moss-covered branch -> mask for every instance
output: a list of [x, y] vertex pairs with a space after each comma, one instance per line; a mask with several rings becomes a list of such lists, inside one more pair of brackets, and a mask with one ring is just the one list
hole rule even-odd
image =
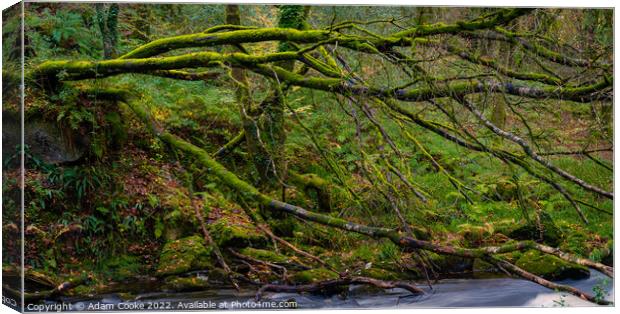
[[473, 63], [482, 65], [490, 68], [501, 74], [514, 79], [531, 81], [535, 81], [550, 85], [563, 85], [562, 81], [556, 77], [550, 76], [545, 74], [532, 72], [520, 72], [504, 66], [500, 64], [495, 60], [485, 56], [475, 55], [467, 51], [456, 46], [456, 45], [447, 44], [442, 46], [448, 51], [458, 56], [463, 59]]
[[[530, 9], [505, 9], [483, 18], [470, 21], [461, 21], [451, 24], [438, 23], [411, 28], [381, 39], [375, 38], [367, 38], [342, 34], [331, 30], [298, 30], [294, 28], [266, 28], [256, 29], [244, 27], [231, 27], [227, 25], [216, 30], [210, 29], [204, 32], [159, 39], [139, 47], [120, 57], [120, 59], [131, 59], [155, 56], [172, 50], [184, 48], [242, 44], [269, 41], [277, 41], [301, 43], [315, 43], [327, 40], [336, 40], [341, 46], [360, 51], [373, 53], [377, 51], [375, 47], [409, 46], [415, 41], [411, 36], [425, 36], [482, 29], [486, 29], [505, 24], [531, 11]], [[222, 32], [214, 32], [218, 30], [230, 30]]]
[[223, 74], [219, 72], [201, 71], [203, 72], [193, 72], [178, 70], [156, 70], [158, 71], [149, 72], [146, 74], [174, 79], [192, 81], [209, 81], [219, 77]]
[[595, 65], [603, 67], [609, 67], [608, 64], [585, 59], [572, 57], [552, 50], [540, 44], [526, 40], [524, 35], [506, 29], [498, 26], [493, 29], [496, 32], [489, 32], [481, 34], [473, 33], [463, 33], [464, 35], [474, 37], [503, 41], [519, 45], [526, 49], [531, 51], [538, 56], [550, 61], [560, 64], [570, 66], [589, 67]]
[[557, 291], [562, 291], [570, 293], [582, 299], [601, 305], [610, 305], [612, 302], [594, 296], [569, 285], [559, 284], [550, 281], [535, 275], [513, 264], [501, 259], [490, 256], [486, 256], [483, 260], [495, 265], [499, 268], [519, 276], [523, 278], [534, 282], [547, 288]]
[[[223, 62], [228, 62], [235, 65], [245, 66], [287, 60], [291, 60], [298, 59], [300, 55], [296, 52], [283, 52], [261, 55], [250, 55], [242, 53], [234, 53], [222, 54], [214, 52], [198, 52], [178, 56], [154, 58], [132, 59], [119, 59], [100, 61], [48, 61], [43, 63], [34, 69], [30, 74], [31, 77], [37, 78], [55, 76], [59, 75], [64, 80], [74, 80], [104, 77], [126, 73], [150, 73], [154, 71], [171, 70], [190, 68], [211, 67], [219, 65]], [[179, 76], [183, 73], [173, 71], [155, 73], [159, 75]]]
[[[317, 70], [321, 72], [317, 62], [309, 62], [305, 50], [287, 51], [260, 55], [252, 55], [244, 53], [232, 53], [222, 54], [214, 52], [200, 52], [171, 57], [132, 59], [120, 59], [101, 61], [48, 61], [38, 66], [29, 75], [35, 78], [60, 76], [62, 80], [73, 80], [103, 77], [125, 73], [151, 73], [155, 71], [168, 71], [186, 68], [209, 67], [218, 66], [224, 61], [234, 66], [248, 69], [279, 82], [320, 90], [340, 93], [346, 96], [350, 94], [389, 97], [405, 101], [422, 101], [442, 97], [459, 97], [469, 94], [485, 92], [502, 93], [536, 99], [556, 99], [580, 102], [590, 102], [596, 100], [611, 100], [611, 93], [605, 92], [613, 83], [613, 78], [607, 77], [593, 84], [574, 87], [541, 84], [534, 86], [511, 82], [500, 82], [492, 80], [475, 80], [451, 82], [407, 89], [388, 89], [368, 86], [346, 78], [334, 78], [339, 74], [334, 72], [332, 77], [311, 77], [293, 72], [279, 66], [266, 64], [280, 61], [305, 60], [307, 64], [317, 66]], [[167, 74], [176, 75], [177, 71]], [[510, 74], [517, 75], [516, 71]]]
[[523, 8], [518, 8], [514, 9], [502, 9], [489, 15], [481, 17], [477, 19], [469, 21], [462, 21], [451, 24], [438, 23], [427, 25], [422, 25], [393, 34], [394, 37], [421, 36], [444, 34], [448, 33], [451, 34], [457, 33], [463, 31], [471, 31], [475, 30], [486, 29], [505, 24], [531, 12], [533, 9]]
[[576, 87], [568, 87], [544, 85], [540, 86], [531, 86], [510, 82], [500, 82], [492, 80], [472, 80], [464, 82], [454, 82], [426, 87], [419, 87], [408, 89], [385, 89], [357, 84], [357, 82], [351, 80], [331, 78], [318, 78], [305, 76], [291, 72], [279, 67], [259, 64], [251, 69], [257, 73], [286, 82], [292, 85], [333, 92], [337, 92], [346, 96], [351, 94], [394, 98], [398, 100], [420, 102], [436, 98], [460, 96], [484, 92], [502, 93], [536, 99], [553, 99], [568, 100], [578, 102], [589, 102], [600, 99], [609, 100], [611, 96], [605, 93], [599, 93], [612, 86], [613, 78], [606, 78], [594, 84]]

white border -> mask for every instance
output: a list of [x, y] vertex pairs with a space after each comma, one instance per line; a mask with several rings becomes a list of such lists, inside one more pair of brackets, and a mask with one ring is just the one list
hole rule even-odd
[[[410, 0], [406, 1], [386, 0], [290, 0], [283, 1], [279, 0], [264, 0], [242, 1], [236, 0], [224, 1], [202, 0], [168, 1], [137, 0], [133, 1], [107, 1], [111, 2], [127, 2], [206, 3], [280, 4], [284, 3], [297, 4], [340, 5], [387, 5], [440, 6], [468, 7], [475, 6], [495, 7], [499, 6], [514, 7], [557, 7], [590, 8], [616, 8], [616, 1], [610, 0], [591, 0], [587, 1], [569, 0], [523, 0], [517, 1], [495, 0], [440, 0]], [[589, 307], [587, 308], [463, 308], [454, 309], [450, 308], [424, 309], [406, 309], [396, 310], [390, 309], [362, 310], [366, 313], [401, 313], [405, 312], [428, 313], [465, 313], [469, 314], [480, 313], [486, 314], [505, 313], [513, 314], [533, 311], [537, 312], [569, 314], [582, 313], [615, 313], [615, 307]], [[300, 310], [305, 313], [314, 314], [324, 314], [328, 311], [343, 312], [359, 311], [359, 309], [349, 309], [347, 310]], [[3, 10], [18, 2], [14, 0], [0, 0], [0, 8]], [[614, 13], [614, 42], [617, 42], [619, 31], [617, 17]], [[616, 171], [614, 177], [614, 191], [619, 191], [620, 183]], [[614, 147], [618, 136], [619, 128], [614, 119]], [[291, 313], [295, 311], [260, 311], [260, 313]], [[6, 306], [0, 304], [0, 311], [6, 313], [12, 310]], [[614, 97], [614, 116], [618, 117], [619, 112]], [[63, 2], [98, 2], [91, 0], [69, 0]], [[614, 242], [618, 244], [618, 234], [614, 228]], [[614, 60], [618, 59], [618, 51], [614, 45]], [[618, 208], [620, 200], [614, 199], [614, 209]], [[614, 82], [614, 90], [617, 91], [619, 86], [617, 78]], [[620, 215], [614, 215], [614, 226], [616, 226]], [[238, 313], [259, 313], [259, 311], [239, 311]], [[614, 261], [618, 261], [618, 253], [615, 249]], [[618, 293], [615, 292], [614, 301], [619, 302]], [[614, 164], [617, 164], [618, 156], [614, 153]], [[617, 77], [617, 68], [614, 63], [614, 76]], [[60, 1], [32, 1], [28, 2], [62, 2]], [[187, 312], [164, 312], [168, 313], [189, 313]], [[222, 311], [208, 311], [213, 312], [222, 313]], [[161, 313], [159, 312], [142, 312], [146, 313]]]

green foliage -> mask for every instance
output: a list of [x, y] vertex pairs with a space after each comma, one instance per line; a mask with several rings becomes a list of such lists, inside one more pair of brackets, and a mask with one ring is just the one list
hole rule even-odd
[[95, 166], [87, 166], [83, 167], [75, 166], [77, 167], [55, 168], [49, 175], [49, 181], [53, 184], [59, 184], [69, 194], [74, 196], [78, 201], [82, 201], [89, 194], [105, 186], [109, 182], [110, 178], [106, 172], [106, 171]]
[[600, 45], [610, 47], [613, 43], [613, 12], [609, 10], [588, 9], [584, 11], [585, 18], [583, 22], [585, 29], [591, 29], [595, 36], [596, 41]]
[[[304, 6], [296, 5], [281, 5], [279, 8], [278, 23], [278, 27], [300, 29], [304, 28], [306, 21], [307, 14], [307, 10]], [[279, 51], [288, 51], [292, 49], [289, 43], [284, 42], [280, 42], [279, 45]]]
[[381, 244], [379, 254], [378, 256], [380, 260], [386, 261], [395, 262], [399, 261], [401, 258], [401, 249], [393, 243], [389, 241], [386, 241]]
[[91, 26], [93, 22], [91, 12], [61, 8], [53, 12], [48, 8], [44, 8], [40, 14], [26, 14], [26, 24], [31, 28], [40, 30], [41, 31], [33, 34], [33, 39], [36, 51], [42, 51], [47, 54], [44, 48], [50, 49], [53, 52], [57, 51], [65, 53], [66, 52], [74, 54], [85, 54], [89, 56], [96, 56], [100, 48], [99, 42], [96, 40], [97, 36]]
[[114, 281], [123, 281], [132, 278], [136, 277], [143, 272], [143, 266], [139, 258], [135, 256], [129, 255], [119, 255], [117, 256], [112, 256], [102, 261], [101, 262], [99, 267], [102, 268], [103, 274], [107, 277]]
[[604, 278], [598, 282], [592, 289], [593, 293], [594, 293], [594, 297], [597, 302], [606, 299], [606, 298], [610, 293], [606, 288], [609, 284], [609, 280], [608, 278]]
[[52, 96], [51, 101], [57, 101], [61, 104], [57, 110], [56, 120], [59, 122], [65, 122], [72, 130], [78, 130], [85, 123], [92, 127], [96, 127], [96, 121], [95, 114], [90, 109], [85, 107], [81, 100], [78, 97], [78, 90], [71, 88], [63, 88], [59, 93]]
[[375, 248], [372, 247], [367, 244], [364, 244], [360, 246], [353, 252], [353, 254], [351, 258], [354, 260], [358, 260], [366, 262], [374, 261], [376, 257], [376, 255]]

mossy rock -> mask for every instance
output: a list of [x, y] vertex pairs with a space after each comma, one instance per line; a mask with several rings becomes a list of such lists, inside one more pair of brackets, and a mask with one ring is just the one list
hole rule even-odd
[[[550, 246], [557, 247], [561, 243], [562, 237], [562, 233], [550, 216], [550, 215], [545, 212], [540, 212], [540, 222], [542, 229], [542, 242]], [[526, 224], [514, 228], [505, 234], [509, 237], [516, 240], [540, 240], [541, 236], [541, 229], [535, 224]]]
[[179, 292], [197, 291], [204, 290], [210, 287], [209, 279], [201, 276], [192, 276], [190, 277], [170, 277], [166, 278], [165, 282], [164, 289], [172, 291]]
[[50, 120], [46, 120], [36, 117], [30, 118], [27, 125], [22, 134], [20, 125], [15, 121], [19, 121], [19, 117], [11, 120], [8, 113], [3, 119], [4, 126], [2, 130], [2, 134], [3, 160], [7, 160], [15, 151], [15, 147], [21, 143], [22, 136], [25, 143], [29, 148], [29, 153], [47, 163], [55, 164], [79, 161], [87, 152], [90, 145], [91, 139], [89, 135], [82, 135], [70, 128], [62, 126], [54, 119]]
[[371, 267], [371, 268], [361, 270], [360, 272], [360, 276], [368, 277], [387, 281], [394, 281], [402, 279], [400, 278], [402, 277], [398, 274], [392, 271], [380, 268], [375, 267]]
[[[515, 229], [507, 235], [509, 238], [517, 240], [531, 240], [540, 241], [541, 236], [540, 231], [536, 226], [529, 225], [525, 225]], [[545, 227], [542, 233], [542, 242], [549, 246], [556, 247], [561, 243], [561, 237], [558, 228], [549, 228]]]
[[180, 239], [186, 236], [190, 235], [194, 233], [196, 229], [192, 222], [185, 219], [183, 214], [180, 210], [176, 209], [166, 215], [163, 220], [164, 227], [163, 232], [163, 238], [168, 242]]
[[431, 265], [435, 267], [436, 272], [445, 277], [449, 277], [460, 276], [472, 273], [473, 267], [474, 259], [470, 258], [466, 258], [457, 256], [437, 254], [432, 252], [428, 252], [427, 255]]
[[469, 224], [463, 224], [458, 226], [458, 234], [462, 236], [464, 240], [470, 243], [479, 243], [493, 235], [494, 229], [491, 225], [481, 226], [476, 226]]
[[325, 268], [317, 268], [315, 269], [307, 270], [295, 273], [290, 279], [292, 283], [297, 284], [308, 284], [323, 281], [336, 279], [340, 278], [338, 274], [332, 271]]
[[207, 275], [209, 282], [214, 283], [221, 284], [230, 282], [229, 281], [228, 275], [227, 273], [224, 269], [217, 267], [209, 270]]
[[206, 247], [203, 243], [203, 238], [197, 235], [195, 235], [167, 243], [164, 247], [160, 255], [159, 263], [156, 274], [162, 276], [181, 274], [193, 270], [201, 270], [213, 268], [211, 258], [212, 247]]
[[221, 247], [238, 247], [238, 248], [251, 246], [254, 247], [264, 247], [268, 242], [265, 236], [255, 227], [253, 225], [236, 223], [230, 220], [226, 217], [223, 217], [210, 225], [209, 226], [210, 232], [217, 244]]
[[240, 250], [239, 252], [244, 255], [255, 258], [259, 260], [275, 263], [285, 264], [290, 262], [290, 258], [286, 256], [276, 253], [277, 252], [262, 249], [258, 249], [249, 247], [247, 247]]
[[137, 276], [142, 273], [144, 267], [138, 257], [129, 255], [120, 255], [118, 256], [114, 256], [107, 259], [102, 262], [103, 271], [106, 276], [112, 280], [117, 281], [121, 281], [129, 279]]
[[535, 250], [530, 250], [521, 255], [515, 265], [525, 270], [548, 280], [579, 279], [587, 278], [590, 274], [589, 270], [583, 266], [567, 262], [557, 257], [551, 255], [543, 254]]

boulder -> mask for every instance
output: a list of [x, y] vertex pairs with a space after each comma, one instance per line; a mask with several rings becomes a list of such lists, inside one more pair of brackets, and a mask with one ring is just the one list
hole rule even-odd
[[241, 223], [229, 217], [221, 217], [221, 218], [209, 225], [210, 232], [219, 247], [238, 247], [238, 248], [251, 246], [256, 247], [265, 246], [268, 242], [265, 236], [254, 226], [250, 223]]
[[438, 274], [442, 277], [461, 277], [465, 275], [471, 275], [473, 268], [474, 259], [450, 255], [437, 254], [432, 252], [427, 252], [427, 256], [430, 262], [429, 264], [433, 266]]
[[[69, 128], [61, 127], [58, 123], [39, 119], [30, 119], [24, 127], [24, 141], [28, 148], [30, 154], [49, 164], [56, 164], [74, 162], [81, 158], [88, 150], [90, 143], [90, 138], [86, 136], [78, 134]], [[3, 144], [3, 159], [5, 160], [16, 152], [16, 148], [20, 141], [21, 134], [19, 120], [11, 117], [9, 113], [3, 120], [2, 140]]]
[[548, 280], [581, 279], [589, 277], [590, 273], [586, 267], [579, 265], [567, 262], [555, 256], [541, 253], [535, 250], [531, 250], [521, 254], [515, 265], [529, 272]]
[[103, 263], [104, 272], [109, 279], [116, 281], [123, 281], [135, 277], [141, 273], [143, 269], [140, 259], [136, 256], [128, 255], [118, 255], [107, 258]]
[[185, 273], [194, 270], [201, 270], [213, 268], [211, 254], [212, 248], [203, 244], [204, 242], [201, 236], [195, 235], [166, 243], [160, 255], [159, 262], [156, 273], [159, 276], [175, 275]]

